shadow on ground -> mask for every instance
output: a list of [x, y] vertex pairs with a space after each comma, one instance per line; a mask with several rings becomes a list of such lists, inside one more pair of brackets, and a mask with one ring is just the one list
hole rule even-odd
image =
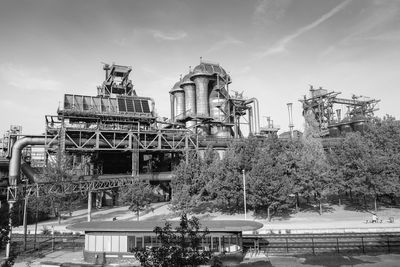
[[380, 259], [375, 257], [375, 261], [368, 260], [364, 260], [353, 256], [339, 255], [319, 255], [315, 256], [307, 256], [303, 257], [306, 259], [301, 263], [303, 264], [321, 266], [331, 267], [350, 266], [354, 266], [364, 264], [369, 264], [376, 263]]
[[238, 265], [235, 266], [240, 267], [273, 267], [273, 265], [268, 261], [261, 260], [257, 261], [245, 263], [242, 263]]

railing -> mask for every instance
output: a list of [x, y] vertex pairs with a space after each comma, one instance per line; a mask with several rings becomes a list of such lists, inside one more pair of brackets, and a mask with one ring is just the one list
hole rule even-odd
[[244, 247], [255, 253], [263, 253], [267, 255], [298, 255], [309, 254], [332, 253], [360, 253], [358, 254], [365, 253], [376, 252], [387, 253], [400, 252], [400, 234], [398, 233], [389, 234], [385, 233], [379, 234], [372, 234], [365, 233], [361, 234], [350, 234], [336, 235], [332, 234], [318, 235], [282, 235], [276, 236], [270, 235], [244, 236]]

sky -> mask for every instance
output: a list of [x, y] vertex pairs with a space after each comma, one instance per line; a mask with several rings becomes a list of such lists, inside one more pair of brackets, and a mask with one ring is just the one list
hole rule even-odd
[[0, 134], [8, 130], [10, 125], [22, 125], [24, 134], [42, 134], [45, 128], [44, 115], [54, 115], [62, 103], [64, 94], [97, 95], [96, 86], [101, 84], [104, 78], [102, 62], [133, 66], [131, 77], [137, 94], [154, 98], [159, 117], [170, 117], [169, 91], [181, 75], [185, 75], [191, 67], [198, 65], [201, 57], [205, 60], [219, 63], [232, 77], [230, 89], [240, 92], [245, 96], [258, 98], [260, 104], [261, 126], [266, 125], [266, 116], [270, 117], [283, 130], [289, 129], [287, 103], [292, 102], [295, 129], [303, 129], [300, 99], [308, 93], [309, 85], [321, 86], [331, 91], [342, 92], [341, 98], [350, 98], [354, 94], [380, 99], [378, 116], [389, 114], [399, 119], [400, 83], [400, 0], [178, 0], [108, 1], [102, 0], [1, 0], [0, 5]]

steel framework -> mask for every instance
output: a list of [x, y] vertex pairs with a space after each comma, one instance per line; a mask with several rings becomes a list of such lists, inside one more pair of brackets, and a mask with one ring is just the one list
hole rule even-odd
[[121, 177], [115, 178], [104, 179], [85, 181], [71, 181], [51, 183], [22, 184], [17, 186], [9, 186], [7, 189], [7, 200], [10, 202], [15, 202], [20, 195], [27, 197], [33, 196], [40, 197], [46, 195], [62, 195], [78, 193], [85, 194], [89, 192], [93, 192], [101, 190], [105, 190], [129, 185], [134, 184], [138, 177]]

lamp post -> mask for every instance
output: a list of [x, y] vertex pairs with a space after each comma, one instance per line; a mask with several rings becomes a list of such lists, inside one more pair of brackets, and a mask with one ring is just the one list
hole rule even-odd
[[244, 206], [244, 212], [245, 220], [247, 220], [246, 201], [246, 190], [245, 175], [245, 171], [243, 168], [242, 172], [243, 182], [243, 190]]
[[290, 137], [291, 141], [293, 138], [293, 129], [294, 127], [293, 122], [292, 105], [294, 104], [290, 103], [287, 103], [288, 110], [289, 116], [289, 121]]

